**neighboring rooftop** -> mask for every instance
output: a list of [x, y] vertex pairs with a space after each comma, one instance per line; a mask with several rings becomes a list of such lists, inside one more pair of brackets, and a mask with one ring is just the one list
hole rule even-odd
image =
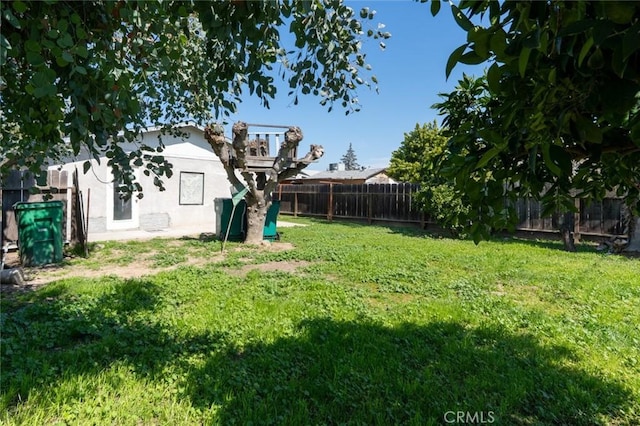
[[313, 180], [365, 180], [384, 172], [385, 172], [386, 168], [370, 168], [362, 170], [346, 170], [324, 171], [317, 173], [312, 176]]

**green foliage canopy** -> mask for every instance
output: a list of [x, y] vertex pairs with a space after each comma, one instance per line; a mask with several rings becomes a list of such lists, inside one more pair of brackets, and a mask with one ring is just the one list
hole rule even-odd
[[338, 0], [239, 1], [210, 2], [188, 1], [158, 2], [118, 1], [65, 2], [53, 1], [17, 1], [1, 3], [0, 68], [1, 147], [0, 176], [13, 168], [26, 168], [37, 174], [48, 161], [57, 161], [85, 150], [95, 158], [107, 157], [116, 177], [124, 182], [123, 190], [141, 190], [131, 169], [144, 166], [144, 174], [156, 176], [156, 185], [162, 186], [161, 176], [171, 176], [171, 167], [161, 154], [162, 144], [157, 148], [142, 146], [130, 154], [123, 150], [122, 143], [136, 141], [142, 130], [150, 125], [170, 125], [188, 121], [205, 124], [213, 119], [220, 120], [234, 112], [244, 93], [257, 96], [266, 107], [276, 94], [276, 78], [288, 81], [295, 104], [299, 94], [312, 94], [330, 109], [337, 104], [348, 112], [358, 110], [356, 88], [376, 83], [362, 49], [364, 39], [387, 39], [390, 34], [364, 26], [376, 14], [365, 7], [358, 13]]
[[387, 172], [393, 179], [403, 182], [417, 183], [421, 185], [417, 198], [423, 210], [432, 218], [455, 233], [460, 233], [464, 227], [458, 220], [467, 213], [467, 201], [465, 196], [457, 193], [454, 189], [452, 181], [439, 173], [439, 164], [444, 155], [448, 139], [435, 121], [421, 125], [416, 124], [414, 130], [404, 135], [404, 139], [400, 147], [393, 152]]
[[443, 101], [435, 106], [445, 117], [443, 123], [450, 131], [446, 162], [441, 172], [454, 181], [456, 190], [468, 196], [472, 207], [466, 219], [475, 240], [487, 238], [492, 228], [514, 228], [515, 209], [504, 207], [504, 200], [526, 195], [543, 198], [547, 212], [574, 209], [573, 195], [595, 200], [614, 190], [632, 206], [637, 203], [640, 191], [640, 7], [637, 2], [598, 1], [543, 2], [531, 1], [480, 2], [462, 1], [458, 7], [452, 6], [455, 19], [467, 33], [467, 42], [452, 53], [447, 64], [447, 76], [457, 63], [490, 65], [484, 77], [477, 79], [465, 77], [456, 91], [443, 96]]
[[441, 183], [442, 179], [435, 174], [436, 166], [437, 161], [444, 151], [448, 139], [443, 135], [436, 122], [432, 123], [426, 123], [422, 125], [416, 124], [415, 128], [410, 132], [404, 134], [404, 139], [399, 148], [393, 152], [387, 172], [392, 178], [403, 182], [420, 183], [426, 183], [438, 181], [437, 183]]

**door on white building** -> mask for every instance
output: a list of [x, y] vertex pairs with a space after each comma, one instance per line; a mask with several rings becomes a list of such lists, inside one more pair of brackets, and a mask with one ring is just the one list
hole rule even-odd
[[107, 196], [107, 230], [133, 229], [139, 227], [138, 210], [138, 199], [135, 193], [128, 199], [122, 198], [122, 192], [118, 190], [120, 183], [114, 180], [108, 185]]

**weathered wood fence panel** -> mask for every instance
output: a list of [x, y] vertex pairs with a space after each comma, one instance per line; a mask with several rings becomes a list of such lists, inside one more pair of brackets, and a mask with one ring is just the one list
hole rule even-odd
[[625, 210], [623, 200], [616, 198], [605, 198], [605, 199], [587, 204], [584, 200], [580, 200], [580, 232], [586, 234], [590, 233], [618, 235], [625, 233], [624, 225], [625, 221], [624, 212]]
[[[365, 220], [370, 223], [376, 222], [427, 223], [431, 221], [420, 210], [415, 198], [420, 185], [403, 183], [399, 184], [284, 184], [279, 186], [277, 195], [281, 202], [280, 212], [284, 214], [323, 217], [328, 219], [339, 218]], [[577, 200], [576, 205], [580, 210], [575, 216], [575, 231], [581, 234], [599, 236], [620, 235], [624, 233], [624, 207], [622, 199], [606, 198], [601, 201], [588, 204], [583, 200]], [[557, 230], [552, 217], [543, 217], [541, 202], [530, 198], [518, 200], [515, 204], [518, 220], [516, 229], [524, 231], [534, 231], [553, 232]]]
[[378, 221], [387, 221], [413, 223], [424, 223], [424, 218], [417, 206], [414, 199], [418, 186], [414, 184], [297, 184], [279, 185], [278, 196], [280, 200], [280, 211], [285, 214], [326, 217], [330, 220], [334, 218], [363, 219], [369, 222]]
[[[18, 238], [18, 229], [13, 206], [18, 202], [39, 202], [44, 200], [59, 201], [64, 202], [63, 213], [64, 222], [63, 227], [63, 239], [73, 241], [77, 240], [77, 227], [74, 220], [67, 226], [68, 217], [74, 218], [77, 214], [73, 187], [68, 187], [68, 173], [64, 171], [50, 170], [47, 174], [47, 182], [36, 182], [32, 174], [27, 171], [13, 171], [6, 177], [4, 181], [0, 181], [0, 198], [2, 202], [1, 225], [0, 230], [3, 234], [3, 241], [8, 242], [16, 242]], [[34, 187], [38, 189], [38, 193], [33, 192]], [[67, 209], [71, 209], [70, 215]]]
[[[578, 213], [574, 217], [576, 222], [574, 228], [576, 233], [587, 235], [620, 235], [624, 233], [624, 225], [625, 221], [624, 212], [624, 204], [622, 199], [614, 198], [606, 198], [601, 201], [595, 201], [588, 203], [584, 200], [577, 200]], [[530, 198], [517, 200], [515, 207], [519, 218], [516, 229], [521, 230], [544, 231], [555, 231], [556, 229], [553, 219], [550, 217], [541, 217], [542, 208], [540, 202]]]

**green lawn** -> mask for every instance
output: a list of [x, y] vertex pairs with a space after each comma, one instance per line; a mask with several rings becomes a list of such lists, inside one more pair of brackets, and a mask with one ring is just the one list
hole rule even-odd
[[[578, 253], [562, 252], [560, 243], [514, 240], [481, 243], [435, 238], [407, 229], [298, 220], [312, 226], [282, 229], [282, 241], [296, 248], [263, 252], [231, 243], [222, 258], [219, 241], [173, 240], [103, 244], [88, 260], [74, 259], [63, 269], [92, 268], [109, 261], [120, 266], [146, 259], [152, 271], [142, 278], [125, 279], [114, 276], [61, 278], [35, 292], [1, 296], [1, 424], [68, 424], [179, 425], [206, 424], [442, 424], [455, 419], [506, 425], [559, 424], [640, 424], [640, 260], [596, 253], [593, 246], [581, 246]], [[161, 270], [194, 257], [200, 259], [196, 265]]]

